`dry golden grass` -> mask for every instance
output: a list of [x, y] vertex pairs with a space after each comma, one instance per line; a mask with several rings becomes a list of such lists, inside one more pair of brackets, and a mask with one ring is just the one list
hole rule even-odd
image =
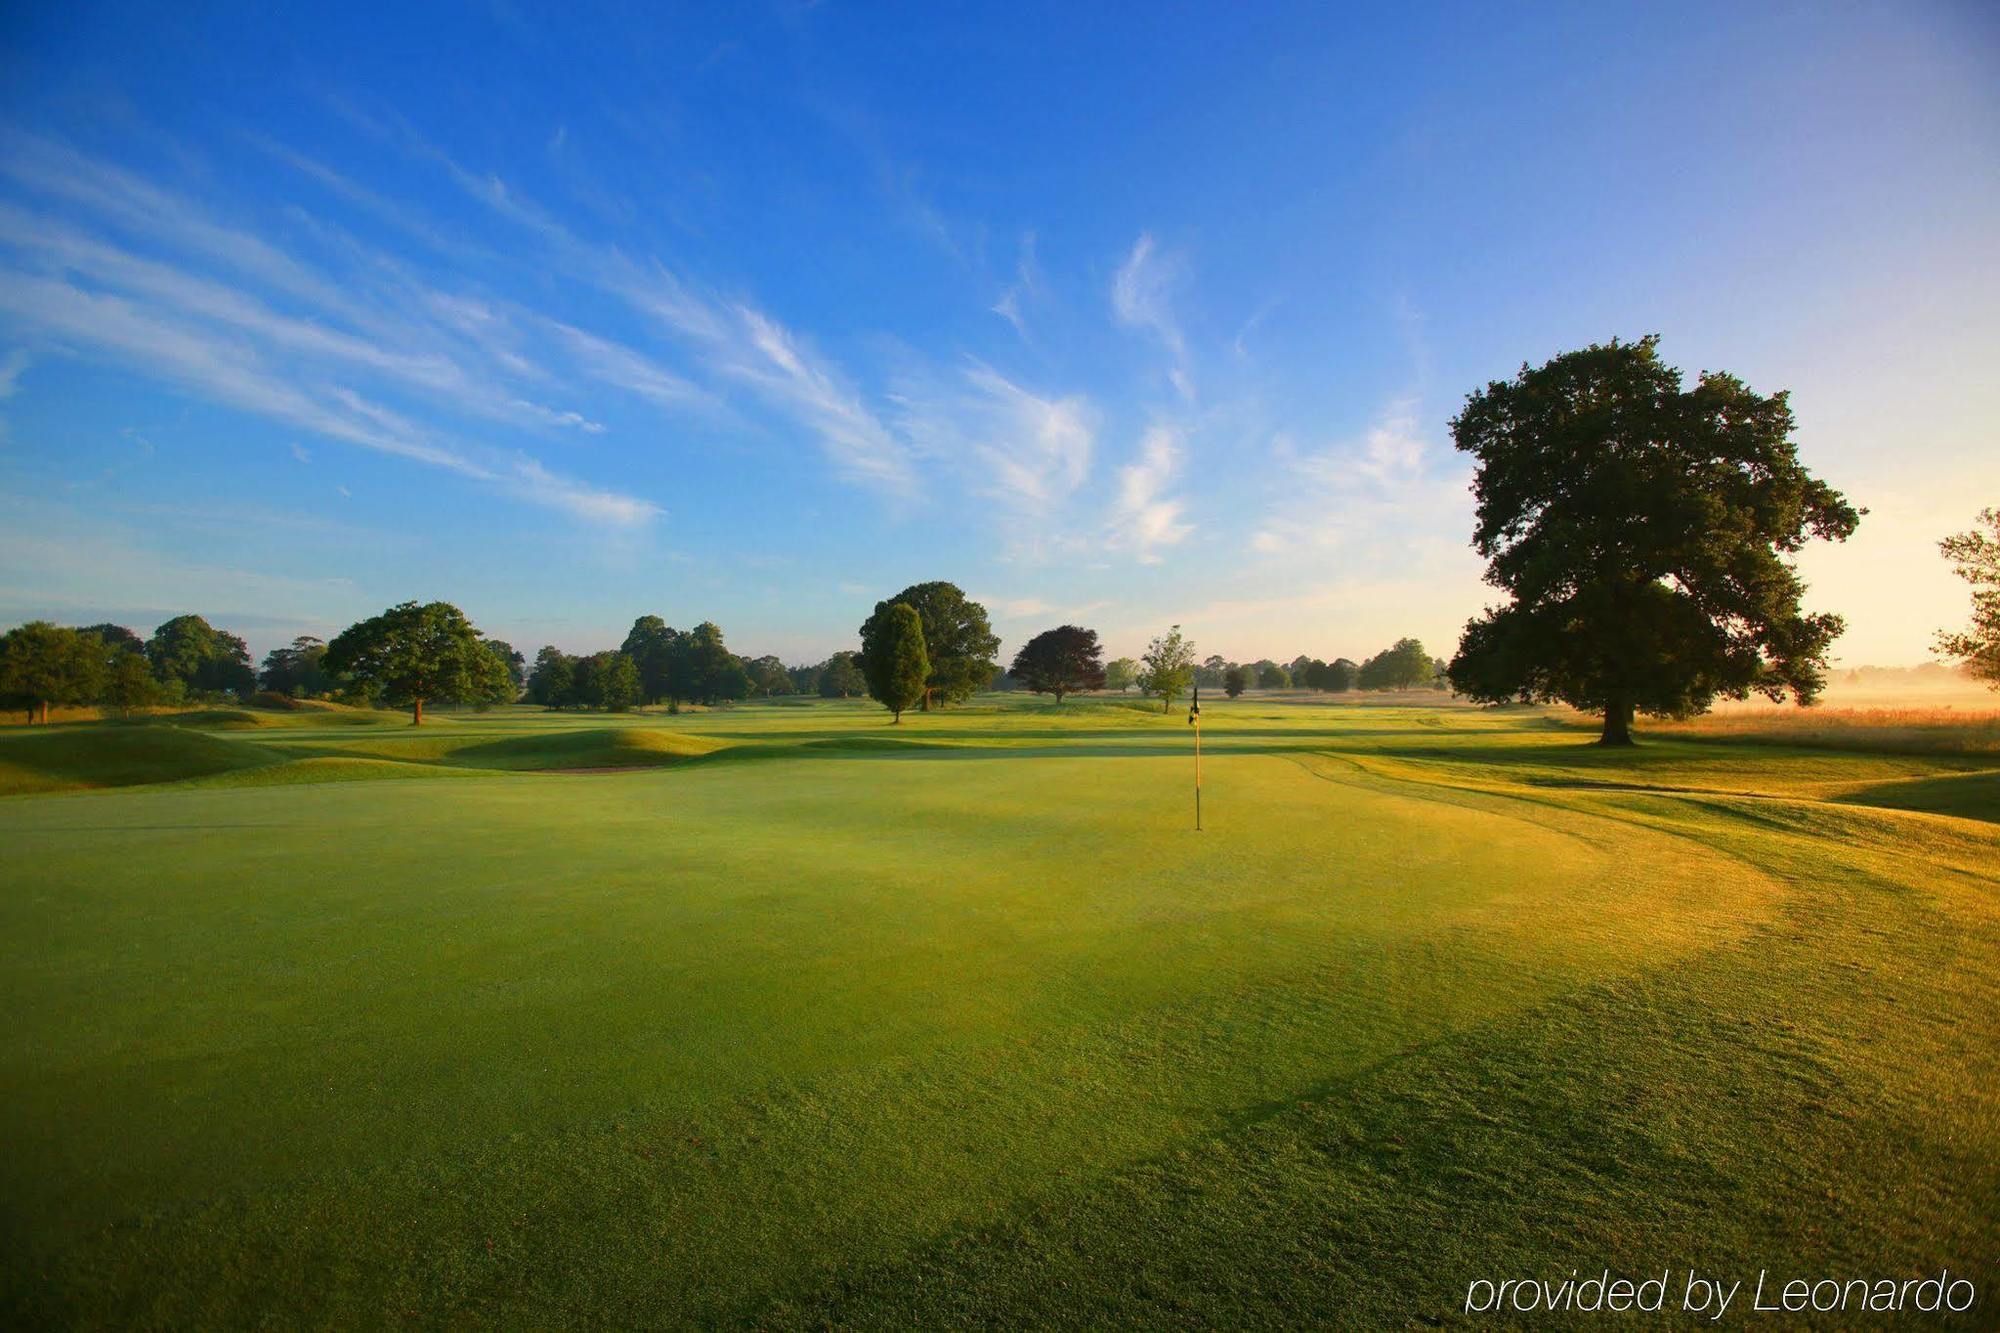
[[[1684, 721], [1642, 718], [1634, 726], [1642, 742], [1648, 735], [1820, 748], [1907, 753], [2000, 754], [2000, 705], [1981, 710], [1953, 706], [1931, 707], [1839, 707], [1822, 704], [1811, 707], [1736, 704]], [[1569, 709], [1558, 709], [1556, 715], [1581, 727], [1598, 727], [1598, 719]]]

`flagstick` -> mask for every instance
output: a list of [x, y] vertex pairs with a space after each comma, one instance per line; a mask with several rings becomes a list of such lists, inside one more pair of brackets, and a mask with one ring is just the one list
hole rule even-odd
[[1194, 724], [1195, 740], [1195, 830], [1202, 831], [1201, 807], [1202, 784], [1201, 779], [1201, 743], [1198, 717]]
[[1195, 758], [1195, 831], [1202, 831], [1201, 808], [1201, 762], [1199, 688], [1198, 683], [1194, 687], [1188, 719], [1194, 730]]

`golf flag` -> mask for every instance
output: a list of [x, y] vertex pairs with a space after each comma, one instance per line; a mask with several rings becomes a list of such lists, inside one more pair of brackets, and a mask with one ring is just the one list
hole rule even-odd
[[1202, 831], [1201, 810], [1201, 761], [1199, 719], [1199, 688], [1197, 683], [1193, 689], [1188, 718], [1189, 723], [1194, 730], [1195, 772], [1195, 831]]

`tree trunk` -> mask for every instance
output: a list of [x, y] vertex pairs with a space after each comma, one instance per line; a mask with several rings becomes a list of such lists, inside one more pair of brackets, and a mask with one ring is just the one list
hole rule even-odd
[[39, 720], [42, 725], [46, 725], [48, 721], [49, 702], [45, 700], [39, 701]]
[[902, 709], [896, 709], [894, 713], [893, 725], [900, 725]]
[[421, 725], [423, 721], [423, 699], [418, 698], [413, 700], [413, 726]]
[[1612, 694], [1607, 700], [1604, 712], [1604, 725], [1598, 744], [1607, 747], [1629, 747], [1635, 744], [1631, 734], [1631, 725], [1634, 714], [1634, 707], [1629, 695], [1618, 692]]
[[1171, 712], [1173, 701], [1171, 696], [1163, 696], [1163, 714]]

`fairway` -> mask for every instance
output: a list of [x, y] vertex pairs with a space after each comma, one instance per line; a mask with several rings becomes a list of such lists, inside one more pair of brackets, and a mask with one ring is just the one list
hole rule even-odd
[[226, 711], [145, 725], [83, 724], [0, 735], [1, 892], [3, 1305], [9, 1323], [775, 1323], [1396, 1321], [1455, 1312], [1472, 1278], [1602, 1268], [1991, 1273], [2000, 1256], [2000, 763], [1990, 754], [1872, 755], [1684, 738], [1608, 754], [1542, 711], [1204, 699], [1206, 832], [1192, 832], [1190, 729], [1139, 701], [984, 699], [891, 728], [873, 705], [798, 702], [689, 714], [573, 717], [521, 708], [441, 716], [417, 731], [389, 713]]

